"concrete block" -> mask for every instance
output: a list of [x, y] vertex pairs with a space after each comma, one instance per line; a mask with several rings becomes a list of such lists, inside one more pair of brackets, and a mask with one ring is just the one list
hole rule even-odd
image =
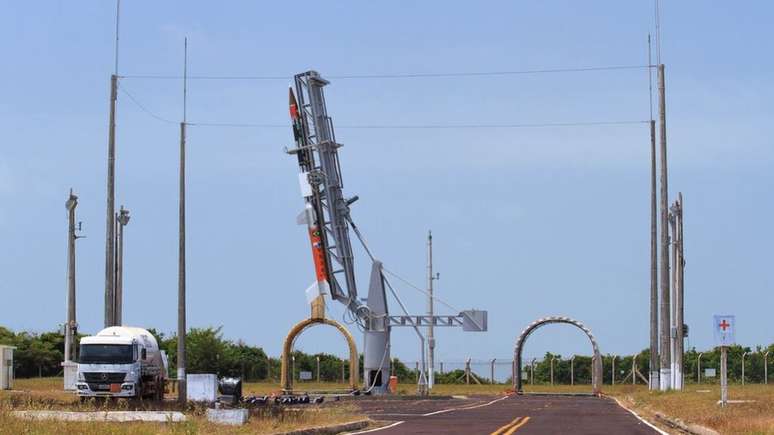
[[208, 421], [219, 424], [239, 426], [244, 424], [247, 422], [249, 413], [247, 409], [207, 409], [207, 417]]
[[187, 390], [187, 401], [210, 402], [215, 402], [218, 392], [218, 386], [217, 375], [213, 374], [189, 374], [186, 376]]

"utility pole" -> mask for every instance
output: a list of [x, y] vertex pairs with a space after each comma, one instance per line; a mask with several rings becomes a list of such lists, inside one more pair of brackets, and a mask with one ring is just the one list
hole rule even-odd
[[669, 224], [671, 257], [670, 276], [671, 281], [670, 296], [671, 300], [670, 309], [670, 322], [671, 326], [670, 335], [670, 350], [671, 356], [670, 363], [671, 377], [670, 381], [673, 389], [677, 388], [676, 374], [677, 374], [676, 366], [677, 350], [676, 321], [677, 299], [676, 293], [677, 289], [677, 247], [679, 242], [677, 238], [676, 229], [676, 217], [675, 212], [676, 206], [674, 203], [670, 208], [668, 216]]
[[653, 119], [653, 73], [650, 68], [651, 62], [650, 34], [648, 37], [648, 91], [651, 96], [650, 103], [650, 380], [649, 389], [654, 390], [659, 389], [658, 328], [658, 226], [657, 220], [658, 208], [656, 200], [656, 123]]
[[428, 308], [428, 314], [431, 320], [427, 328], [428, 340], [428, 389], [432, 390], [434, 383], [434, 352], [436, 343], [434, 337], [434, 320], [433, 322], [434, 310], [433, 281], [438, 279], [439, 275], [433, 275], [432, 232], [428, 231], [428, 238], [427, 245], [428, 249], [427, 254], [428, 292], [428, 300], [427, 304]]
[[672, 292], [673, 298], [672, 305], [673, 341], [672, 354], [673, 366], [673, 386], [675, 389], [682, 390], [683, 382], [684, 329], [683, 284], [684, 265], [683, 250], [682, 225], [682, 216], [683, 212], [682, 201], [682, 194], [678, 193], [678, 198], [671, 208], [670, 221], [672, 227], [673, 241], [672, 252], [673, 250], [673, 257], [672, 261], [673, 265], [673, 288]]
[[122, 315], [123, 289], [123, 250], [124, 228], [130, 220], [129, 211], [125, 209], [121, 205], [119, 213], [116, 214], [117, 228], [117, 241], [115, 283], [114, 317], [116, 325], [122, 325], [123, 323]]
[[684, 343], [686, 335], [684, 320], [684, 276], [685, 260], [684, 255], [683, 218], [683, 200], [682, 193], [678, 193], [677, 223], [676, 223], [678, 242], [678, 247], [677, 251], [678, 255], [677, 266], [678, 264], [677, 283], [678, 289], [676, 293], [677, 297], [677, 307], [676, 318], [677, 328], [676, 333], [677, 337], [676, 344], [677, 353], [676, 362], [676, 367], [678, 371], [676, 377], [678, 384], [676, 387], [682, 391], [684, 383], [684, 369], [683, 365], [684, 353]]
[[650, 333], [649, 390], [659, 390], [659, 351], [658, 278], [657, 205], [657, 187], [656, 128], [653, 116], [652, 91], [652, 71], [651, 38], [648, 34], [648, 78], [650, 101], [650, 122], [651, 168], [651, 189], [650, 206], [651, 210], [650, 241]]
[[65, 373], [64, 380], [64, 390], [75, 390], [77, 365], [72, 361], [76, 359], [75, 354], [75, 337], [77, 332], [76, 311], [76, 282], [75, 275], [76, 271], [75, 258], [75, 242], [78, 237], [76, 235], [75, 212], [78, 202], [78, 197], [74, 195], [72, 189], [70, 189], [69, 197], [65, 204], [68, 214], [68, 275], [67, 319], [65, 329], [64, 360], [63, 365]]
[[115, 326], [114, 311], [114, 275], [115, 261], [114, 257], [115, 221], [115, 211], [114, 207], [115, 193], [115, 116], [117, 96], [117, 74], [112, 74], [111, 79], [110, 112], [109, 119], [107, 186], [106, 233], [105, 262], [105, 288], [104, 327]]
[[664, 64], [658, 64], [658, 87], [659, 97], [658, 102], [660, 130], [660, 195], [661, 229], [660, 240], [661, 244], [660, 255], [660, 280], [661, 290], [660, 313], [660, 390], [665, 391], [671, 389], [671, 372], [670, 365], [671, 361], [670, 342], [671, 337], [670, 310], [669, 236], [668, 199], [668, 178], [667, 155], [666, 120], [665, 83]]
[[185, 156], [186, 122], [187, 76], [187, 37], [184, 43], [184, 67], [183, 90], [183, 120], [180, 124], [180, 152], [179, 175], [179, 253], [178, 276], [178, 331], [177, 354], [178, 398], [179, 403], [185, 403], [187, 399], [186, 376], [186, 349], [185, 345], [186, 331], [186, 273], [185, 250]]
[[114, 305], [115, 297], [114, 291], [115, 253], [114, 241], [115, 237], [115, 211], [114, 207], [115, 195], [115, 119], [118, 83], [118, 62], [119, 32], [120, 0], [117, 0], [116, 5], [115, 57], [115, 63], [114, 72], [111, 76], [110, 107], [109, 122], [107, 182], [106, 219], [105, 273], [104, 316], [104, 327], [115, 326], [115, 320], [113, 316], [115, 309]]
[[77, 330], [76, 315], [76, 285], [75, 242], [77, 240], [75, 218], [75, 212], [78, 202], [78, 198], [71, 189], [68, 199], [65, 204], [68, 212], [68, 297], [67, 322], [65, 328], [65, 339], [64, 358], [66, 362], [72, 361], [75, 357], [75, 342], [74, 338]]

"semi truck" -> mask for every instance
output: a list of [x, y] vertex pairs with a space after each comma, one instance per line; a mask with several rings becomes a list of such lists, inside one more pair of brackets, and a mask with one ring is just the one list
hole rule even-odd
[[80, 342], [80, 348], [77, 373], [76, 390], [82, 401], [91, 397], [108, 398], [143, 398], [148, 397], [162, 401], [168, 372], [167, 354], [159, 349], [157, 341], [151, 333], [142, 328], [123, 326], [113, 326], [102, 330], [94, 336], [83, 337]]

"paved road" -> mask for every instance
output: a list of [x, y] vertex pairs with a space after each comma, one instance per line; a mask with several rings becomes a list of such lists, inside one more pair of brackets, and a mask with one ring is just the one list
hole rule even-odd
[[388, 422], [386, 427], [370, 432], [377, 435], [400, 434], [490, 434], [494, 435], [529, 434], [644, 434], [651, 435], [659, 433], [619, 406], [611, 399], [590, 397], [545, 396], [527, 396], [458, 400], [377, 400], [356, 402], [362, 411], [375, 420]]

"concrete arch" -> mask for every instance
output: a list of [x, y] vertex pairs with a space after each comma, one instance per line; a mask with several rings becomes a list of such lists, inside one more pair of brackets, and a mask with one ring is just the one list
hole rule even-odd
[[283, 351], [281, 361], [281, 370], [282, 388], [283, 392], [288, 393], [292, 392], [293, 386], [293, 375], [289, 369], [291, 355], [295, 340], [305, 330], [317, 324], [323, 324], [333, 326], [343, 335], [347, 342], [349, 349], [349, 358], [350, 374], [349, 378], [350, 388], [353, 390], [357, 389], [357, 381], [359, 374], [359, 366], [358, 354], [354, 338], [345, 326], [334, 320], [318, 317], [314, 317], [304, 320], [295, 325], [290, 331], [286, 337], [283, 347]]
[[552, 316], [539, 319], [533, 322], [524, 329], [518, 337], [516, 341], [514, 353], [513, 376], [513, 382], [514, 390], [518, 393], [523, 393], [522, 382], [522, 350], [525, 341], [535, 330], [544, 325], [554, 323], [564, 323], [573, 325], [580, 329], [586, 334], [590, 341], [593, 349], [592, 374], [592, 386], [594, 394], [600, 394], [602, 381], [602, 361], [601, 356], [597, 342], [592, 333], [587, 327], [580, 322], [569, 317], [557, 316]]

